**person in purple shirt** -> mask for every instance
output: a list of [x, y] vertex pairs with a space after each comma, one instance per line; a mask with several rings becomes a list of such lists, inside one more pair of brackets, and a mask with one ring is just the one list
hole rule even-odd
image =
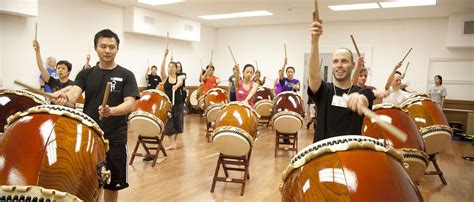
[[[275, 96], [282, 92], [283, 91], [282, 86], [279, 81], [279, 79], [276, 79], [274, 83]], [[279, 70], [278, 74], [280, 74], [282, 71], [283, 70]]]
[[282, 70], [279, 74], [279, 82], [282, 87], [282, 92], [287, 91], [292, 91], [296, 92], [300, 90], [300, 81], [294, 78], [295, 70], [295, 68], [290, 66], [291, 67], [287, 67], [286, 70], [287, 77], [284, 77], [283, 72], [284, 71], [287, 64], [287, 58], [285, 58], [283, 68], [282, 66]]

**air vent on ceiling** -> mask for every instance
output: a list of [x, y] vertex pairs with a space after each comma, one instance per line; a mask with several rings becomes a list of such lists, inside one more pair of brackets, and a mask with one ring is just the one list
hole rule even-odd
[[185, 24], [185, 31], [189, 31], [192, 32], [193, 30], [193, 26], [188, 24]]
[[148, 16], [144, 16], [144, 22], [150, 24], [154, 24], [155, 22], [155, 18], [153, 17]]
[[474, 34], [474, 21], [465, 21], [464, 24], [464, 29], [463, 33], [467, 35], [468, 34]]

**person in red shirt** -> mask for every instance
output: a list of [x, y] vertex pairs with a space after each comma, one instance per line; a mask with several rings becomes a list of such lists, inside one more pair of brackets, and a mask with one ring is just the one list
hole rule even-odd
[[202, 75], [201, 76], [201, 80], [203, 84], [202, 87], [201, 92], [203, 93], [200, 95], [205, 95], [210, 89], [215, 88], [217, 87], [219, 82], [220, 82], [220, 78], [215, 76], [214, 75], [214, 71], [215, 69], [213, 65], [211, 64], [207, 66], [206, 69], [205, 73]]

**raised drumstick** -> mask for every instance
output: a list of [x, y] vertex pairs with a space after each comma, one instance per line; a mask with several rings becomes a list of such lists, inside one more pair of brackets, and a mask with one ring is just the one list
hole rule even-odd
[[357, 53], [359, 58], [361, 57], [361, 55], [357, 45], [353, 36], [354, 35], [350, 35], [352, 41]]
[[314, 0], [314, 8], [315, 12], [313, 16], [313, 21], [319, 20], [319, 13], [318, 4], [317, 0]]
[[410, 62], [408, 62], [404, 71], [403, 75], [405, 75], [406, 77], [406, 73], [408, 69]]
[[[105, 107], [107, 104], [110, 92], [111, 84], [111, 82], [107, 82], [105, 90], [103, 99], [102, 104], [102, 108], [106, 108]], [[103, 118], [103, 117], [101, 114], [99, 117], [99, 120], [102, 120]]]
[[[29, 85], [24, 83], [17, 80], [15, 80], [14, 83], [21, 86], [25, 88], [31, 92], [41, 95], [49, 99], [52, 99], [57, 97], [54, 97], [50, 94], [37, 89]], [[65, 106], [73, 108], [76, 106], [73, 103], [67, 102], [66, 101]]]
[[169, 32], [167, 32], [166, 43], [166, 49], [170, 48], [169, 47]]
[[213, 56], [213, 50], [211, 50], [211, 54], [210, 63], [212, 66]]
[[230, 46], [228, 44], [228, 48], [229, 50], [235, 65], [237, 64], [236, 60], [234, 56]]
[[414, 48], [410, 48], [409, 50], [401, 61], [400, 63], [403, 63], [404, 61], [412, 50]]
[[37, 34], [38, 28], [38, 24], [36, 21], [35, 26], [35, 31], [34, 40], [37, 41]]
[[285, 58], [287, 58], [287, 51], [286, 44], [285, 42], [284, 47]]

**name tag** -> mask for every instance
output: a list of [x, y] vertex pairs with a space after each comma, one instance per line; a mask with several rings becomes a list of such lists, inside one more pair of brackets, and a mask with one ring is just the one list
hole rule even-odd
[[332, 106], [334, 106], [338, 107], [347, 108], [347, 103], [346, 99], [345, 99], [341, 96], [334, 95], [332, 99]]

